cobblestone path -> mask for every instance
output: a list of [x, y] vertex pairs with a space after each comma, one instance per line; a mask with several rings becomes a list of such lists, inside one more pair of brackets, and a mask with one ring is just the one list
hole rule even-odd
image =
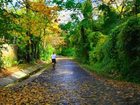
[[74, 62], [70, 60], [66, 59], [61, 59], [57, 62], [55, 70], [47, 70], [32, 77], [22, 82], [12, 86], [5, 88], [0, 88], [0, 105], [140, 105], [140, 91], [136, 87], [132, 88], [127, 87], [127, 85], [121, 86], [123, 87], [116, 86], [106, 83], [106, 79], [100, 79], [93, 75], [91, 75], [87, 72], [81, 68]]

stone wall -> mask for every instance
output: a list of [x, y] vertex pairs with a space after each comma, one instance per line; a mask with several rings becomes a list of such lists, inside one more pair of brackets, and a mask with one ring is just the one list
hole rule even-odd
[[3, 44], [2, 47], [2, 51], [1, 49], [2, 53], [2, 57], [3, 67], [10, 67], [16, 64], [17, 64], [17, 47], [15, 45], [11, 44]]

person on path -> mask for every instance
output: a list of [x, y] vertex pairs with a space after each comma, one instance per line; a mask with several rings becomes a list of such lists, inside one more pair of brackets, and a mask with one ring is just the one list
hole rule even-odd
[[55, 68], [56, 60], [56, 54], [53, 52], [52, 56], [51, 56], [53, 67], [54, 68]]

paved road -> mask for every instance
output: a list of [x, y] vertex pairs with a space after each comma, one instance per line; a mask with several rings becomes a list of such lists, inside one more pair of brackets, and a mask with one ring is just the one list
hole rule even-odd
[[61, 59], [57, 62], [56, 69], [54, 70], [47, 70], [43, 72], [41, 72], [34, 76], [22, 82], [7, 88], [1, 88], [0, 91], [0, 105], [140, 105], [140, 92], [134, 89], [130, 89], [126, 87], [120, 88], [116, 88], [111, 85], [105, 84], [104, 80], [97, 79], [95, 76], [91, 75], [87, 72], [78, 66], [77, 64], [70, 60], [66, 59]]

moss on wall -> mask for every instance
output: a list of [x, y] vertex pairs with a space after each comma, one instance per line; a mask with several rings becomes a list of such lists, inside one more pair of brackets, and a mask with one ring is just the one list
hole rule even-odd
[[2, 59], [3, 65], [1, 66], [6, 67], [10, 67], [16, 64], [17, 64], [17, 47], [15, 45], [11, 44], [3, 44], [2, 47], [2, 52], [1, 50], [2, 54]]

